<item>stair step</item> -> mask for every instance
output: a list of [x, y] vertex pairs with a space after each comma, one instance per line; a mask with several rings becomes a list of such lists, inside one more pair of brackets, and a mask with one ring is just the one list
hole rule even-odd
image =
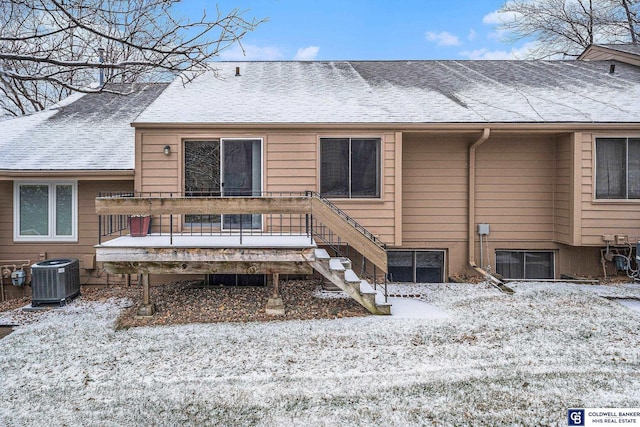
[[345, 282], [350, 283], [360, 283], [360, 278], [356, 275], [354, 271], [350, 269], [346, 269], [344, 274]]
[[314, 251], [316, 259], [321, 260], [330, 260], [331, 257], [325, 249], [315, 249], [315, 251]]
[[329, 261], [329, 266], [330, 270], [335, 271], [341, 272], [346, 270], [342, 263], [341, 263], [340, 259], [336, 258], [331, 258]]
[[369, 283], [369, 282], [365, 280], [361, 280], [360, 285], [360, 293], [364, 295], [365, 294], [375, 294], [377, 293], [372, 287]]
[[352, 269], [352, 264], [350, 259], [346, 258], [340, 258], [340, 260], [343, 266], [347, 269]]
[[376, 292], [375, 302], [377, 306], [391, 306], [391, 303], [385, 302], [385, 298], [383, 293], [379, 291]]

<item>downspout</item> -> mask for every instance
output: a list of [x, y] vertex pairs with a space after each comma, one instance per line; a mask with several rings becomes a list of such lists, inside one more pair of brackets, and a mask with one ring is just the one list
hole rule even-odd
[[484, 128], [482, 136], [474, 143], [469, 148], [469, 161], [468, 206], [468, 243], [469, 265], [484, 277], [495, 285], [504, 285], [501, 281], [480, 267], [476, 265], [475, 258], [475, 193], [476, 149], [485, 142], [487, 141], [491, 133], [490, 128]]

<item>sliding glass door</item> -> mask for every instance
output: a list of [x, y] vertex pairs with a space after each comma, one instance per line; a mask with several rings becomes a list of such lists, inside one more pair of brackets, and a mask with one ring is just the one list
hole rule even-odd
[[[220, 140], [206, 141], [185, 141], [185, 156], [184, 178], [186, 196], [260, 196], [262, 187], [262, 139], [246, 139], [224, 138]], [[233, 214], [221, 215], [213, 213], [202, 215], [185, 215], [185, 226], [192, 227], [220, 227], [224, 229], [261, 228], [261, 215], [242, 214]]]
[[[261, 140], [255, 139], [222, 139], [222, 192], [224, 196], [261, 196], [262, 180], [262, 170]], [[261, 228], [261, 215], [257, 214], [234, 215], [223, 215], [223, 229]]]

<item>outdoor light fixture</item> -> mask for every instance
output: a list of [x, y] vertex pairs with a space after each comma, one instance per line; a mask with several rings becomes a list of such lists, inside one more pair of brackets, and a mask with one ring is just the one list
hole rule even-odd
[[163, 149], [163, 151], [164, 155], [169, 156], [171, 153], [171, 147], [169, 145], [165, 145]]

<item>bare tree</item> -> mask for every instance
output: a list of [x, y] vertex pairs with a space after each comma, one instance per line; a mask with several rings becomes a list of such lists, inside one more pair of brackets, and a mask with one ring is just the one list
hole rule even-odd
[[499, 27], [506, 33], [511, 41], [526, 39], [532, 39], [539, 42], [537, 46], [530, 54], [535, 58], [543, 58], [577, 56], [588, 46], [595, 43], [636, 43], [637, 35], [638, 11], [640, 7], [640, 0], [508, 0], [500, 10], [503, 20]]
[[[247, 32], [252, 30], [263, 21], [245, 19], [243, 10], [235, 9], [223, 14], [218, 8], [211, 17], [204, 10], [199, 20], [188, 20], [177, 17], [176, 6], [179, 0], [0, 0], [0, 107], [5, 114], [18, 115], [40, 110], [74, 92], [114, 91], [110, 83], [129, 83], [139, 81], [167, 80], [169, 76], [180, 75], [186, 82], [214, 66], [210, 63], [221, 51], [240, 41]], [[97, 71], [101, 80], [96, 84]]]

